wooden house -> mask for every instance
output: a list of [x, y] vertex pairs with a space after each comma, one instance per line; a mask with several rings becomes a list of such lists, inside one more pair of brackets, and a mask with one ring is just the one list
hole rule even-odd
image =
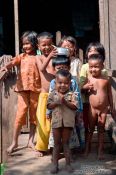
[[[71, 35], [76, 38], [79, 49], [80, 58], [82, 58], [88, 43], [94, 41], [100, 41], [104, 45], [106, 52], [106, 68], [109, 69], [109, 75], [111, 76], [114, 105], [116, 108], [116, 9], [116, 0], [57, 0], [59, 1], [51, 0], [19, 0], [1, 0], [0, 3], [0, 61], [0, 65], [2, 65], [4, 61], [2, 60], [5, 58], [9, 60], [10, 57], [5, 56], [9, 55], [15, 56], [14, 55], [20, 53], [19, 43], [19, 39], [23, 32], [27, 30], [33, 30], [39, 33], [45, 31], [51, 32], [54, 36], [54, 42], [58, 42], [62, 35]], [[2, 77], [4, 75], [0, 75], [0, 122], [0, 162], [6, 161], [7, 157], [5, 151], [7, 147], [11, 141], [12, 137], [12, 131], [13, 125], [16, 106], [16, 102], [17, 98], [13, 90], [13, 86], [15, 82], [16, 75], [15, 75], [14, 71], [10, 73], [14, 76], [11, 76], [3, 82]], [[1, 56], [5, 54], [3, 57]]]

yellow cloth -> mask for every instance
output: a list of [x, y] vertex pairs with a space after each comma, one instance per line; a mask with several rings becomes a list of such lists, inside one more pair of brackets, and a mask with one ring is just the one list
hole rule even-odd
[[49, 136], [50, 132], [50, 119], [49, 121], [46, 117], [46, 108], [48, 96], [48, 93], [40, 93], [39, 98], [39, 100], [37, 110], [37, 115], [36, 113], [37, 117], [37, 140], [36, 147], [35, 145], [36, 150], [43, 151], [47, 151], [48, 147]]

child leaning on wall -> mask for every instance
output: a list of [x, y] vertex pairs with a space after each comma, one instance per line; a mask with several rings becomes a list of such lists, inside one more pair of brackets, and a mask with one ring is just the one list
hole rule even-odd
[[6, 69], [8, 70], [12, 68], [14, 66], [18, 66], [17, 84], [16, 85], [15, 91], [17, 92], [18, 96], [18, 101], [17, 110], [14, 127], [13, 138], [11, 146], [7, 149], [8, 154], [9, 153], [11, 153], [15, 150], [14, 149], [18, 147], [18, 137], [22, 126], [26, 124], [26, 117], [28, 113], [28, 109], [29, 110], [30, 124], [30, 132], [29, 136], [28, 147], [31, 147], [33, 150], [35, 146], [33, 141], [34, 141], [35, 130], [37, 122], [36, 119], [36, 112], [39, 94], [41, 89], [41, 83], [39, 71], [37, 67], [36, 60], [37, 40], [37, 33], [33, 31], [27, 31], [25, 32], [24, 32], [21, 38], [21, 44], [23, 52], [12, 59], [12, 61], [7, 64], [1, 71]]

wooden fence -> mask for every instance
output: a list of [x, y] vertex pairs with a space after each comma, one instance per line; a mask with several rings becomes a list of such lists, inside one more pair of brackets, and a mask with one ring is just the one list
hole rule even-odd
[[[12, 69], [7, 76], [5, 72], [4, 71], [1, 75], [0, 73], [0, 156], [0, 163], [5, 161], [7, 160], [7, 156], [6, 151], [7, 148], [11, 142], [13, 132], [13, 128], [15, 113], [16, 112], [17, 96], [15, 92], [14, 94], [14, 87], [16, 80], [16, 73], [14, 69]], [[0, 57], [0, 67], [1, 67], [12, 59], [12, 56], [8, 55], [3, 55], [5, 56]]]

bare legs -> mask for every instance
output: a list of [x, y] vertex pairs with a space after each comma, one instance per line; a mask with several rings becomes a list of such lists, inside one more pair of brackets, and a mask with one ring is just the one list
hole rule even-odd
[[90, 115], [89, 126], [90, 131], [88, 132], [87, 139], [86, 143], [85, 156], [87, 156], [90, 150], [92, 137], [93, 135], [94, 129], [96, 124], [98, 124], [98, 158], [99, 160], [103, 160], [104, 158], [103, 154], [104, 144], [104, 129], [105, 125], [106, 117], [107, 110], [105, 110], [101, 113], [99, 112], [98, 114], [98, 111], [92, 110], [92, 114]]
[[[13, 135], [13, 139], [12, 144], [8, 147], [7, 152], [9, 154], [11, 154], [14, 150], [14, 149], [18, 147], [18, 139], [22, 126], [20, 125], [16, 125], [18, 126], [15, 126]], [[34, 143], [33, 140], [34, 142], [35, 130], [35, 125], [34, 124], [30, 124], [30, 133], [29, 137], [28, 146], [29, 147], [33, 149], [34, 149], [35, 145], [34, 147]]]
[[28, 147], [33, 149], [34, 150], [35, 150], [34, 139], [36, 126], [34, 124], [30, 124], [30, 132], [29, 136], [28, 145], [27, 144]]
[[14, 150], [14, 149], [18, 147], [18, 137], [20, 133], [21, 127], [21, 125], [16, 125], [18, 126], [15, 126], [13, 135], [13, 139], [12, 144], [8, 147], [7, 152], [9, 154], [11, 154]]
[[53, 129], [53, 131], [54, 143], [55, 143], [53, 151], [53, 167], [51, 171], [52, 174], [54, 174], [58, 172], [58, 162], [60, 150], [61, 145], [61, 141], [62, 141], [64, 152], [66, 163], [66, 169], [68, 172], [72, 172], [72, 168], [70, 164], [70, 154], [69, 143], [69, 139], [71, 135], [72, 129], [70, 128], [66, 128], [62, 127], [64, 128], [59, 128]]

